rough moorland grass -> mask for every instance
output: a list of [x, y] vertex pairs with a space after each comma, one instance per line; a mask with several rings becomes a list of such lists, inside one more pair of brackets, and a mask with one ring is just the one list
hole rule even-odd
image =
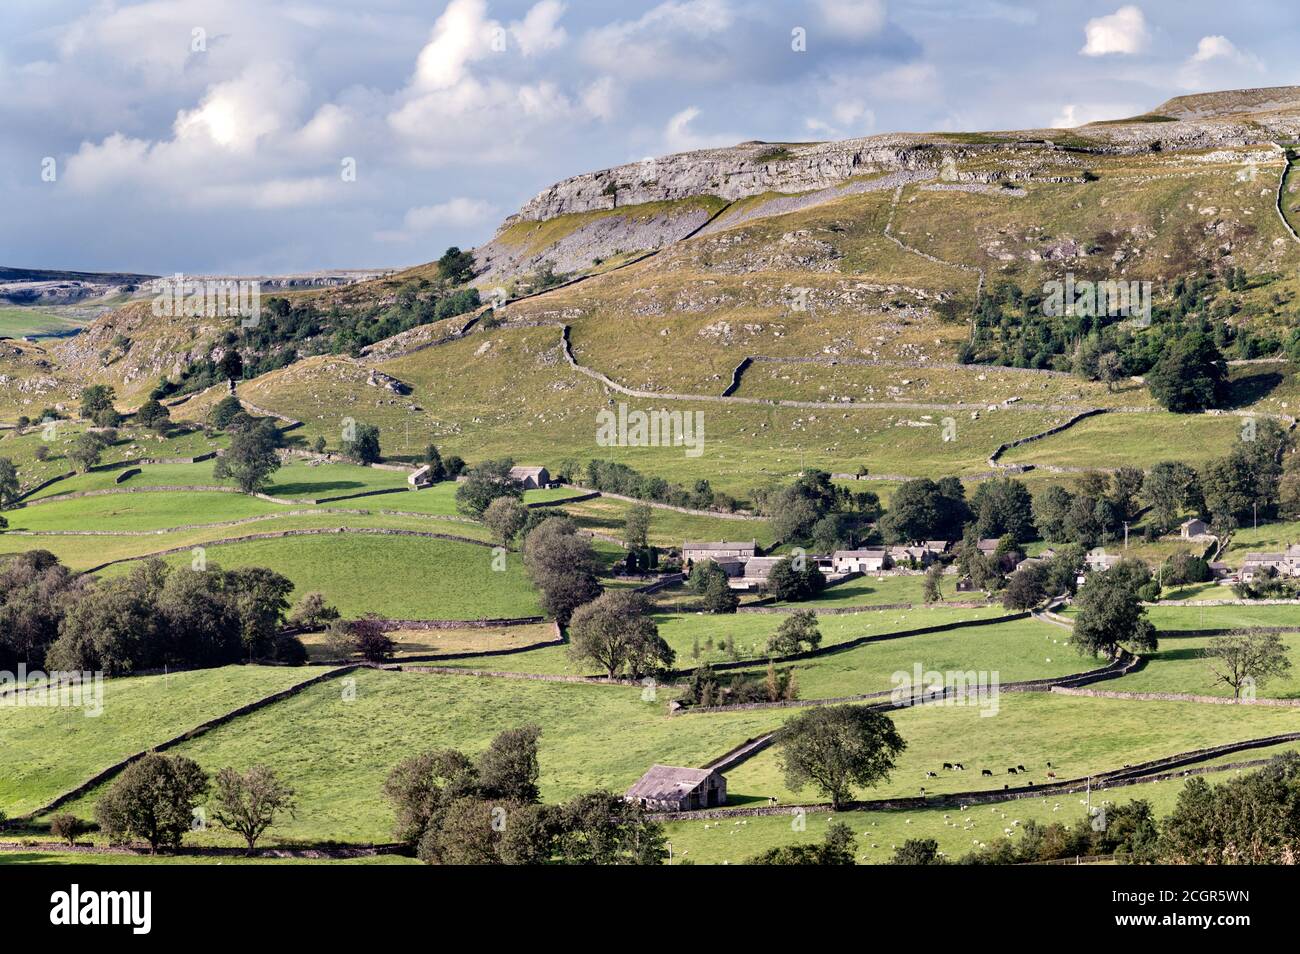
[[[194, 758], [207, 769], [263, 763], [273, 766], [299, 793], [298, 818], [274, 829], [269, 840], [385, 841], [391, 838], [393, 811], [382, 793], [383, 780], [396, 762], [429, 748], [453, 747], [477, 754], [499, 732], [531, 721], [541, 725], [541, 787], [544, 800], [552, 801], [599, 788], [622, 792], [655, 762], [696, 766], [779, 723], [780, 717], [770, 712], [668, 717], [662, 701], [645, 702], [637, 688], [537, 683], [513, 680], [444, 677], [369, 670], [356, 673], [350, 700], [344, 696], [349, 684], [327, 682], [181, 746], [175, 751]], [[98, 792], [77, 801], [70, 809], [88, 817]], [[212, 831], [194, 841], [228, 837]]]
[[[343, 533], [335, 535], [286, 538], [207, 546], [207, 562], [227, 569], [254, 566], [271, 568], [295, 582], [295, 597], [310, 592], [320, 592], [348, 618], [371, 612], [395, 619], [469, 619], [541, 615], [536, 595], [523, 570], [519, 553], [507, 553], [505, 571], [493, 570], [493, 551], [487, 547], [438, 539]], [[190, 553], [164, 558], [173, 565], [191, 565]], [[104, 571], [111, 576], [126, 572], [130, 565], [121, 564]]]
[[[975, 789], [999, 790], [1006, 784], [1047, 783], [1048, 760], [1059, 778], [1078, 777], [1209, 745], [1296, 730], [1296, 714], [1288, 709], [1210, 705], [1196, 703], [1118, 700], [1039, 693], [1001, 694], [997, 714], [985, 717], [977, 706], [925, 706], [895, 711], [893, 718], [908, 745], [891, 780], [864, 796], [917, 795], [922, 786], [931, 794]], [[767, 750], [729, 773], [729, 796], [734, 792], [737, 799], [774, 796], [785, 802], [825, 800], [809, 788], [800, 795], [787, 790], [778, 767], [776, 750]], [[941, 772], [942, 762], [963, 762], [965, 773]], [[1009, 775], [1006, 769], [1025, 765], [1030, 775]], [[982, 768], [995, 772], [991, 779], [978, 776]], [[939, 773], [938, 779], [926, 778], [927, 770]]]
[[[1214, 677], [1210, 665], [1213, 661], [1203, 657], [1201, 653], [1221, 637], [1191, 636], [1171, 636], [1166, 632], [1159, 641], [1159, 650], [1144, 655], [1148, 662], [1141, 670], [1099, 687], [1118, 691], [1187, 693], [1231, 697], [1232, 690]], [[1283, 634], [1289, 657], [1293, 662], [1293, 669], [1287, 677], [1269, 680], [1255, 689], [1260, 698], [1300, 699], [1300, 632]]]
[[327, 511], [309, 515], [285, 516], [273, 512], [256, 521], [232, 527], [220, 527], [133, 536], [93, 536], [0, 534], [0, 555], [40, 548], [52, 552], [66, 565], [75, 570], [85, 570], [111, 561], [138, 558], [169, 549], [213, 544], [232, 537], [294, 529], [325, 529], [383, 527], [441, 533], [487, 541], [489, 534], [483, 525], [442, 520], [432, 517], [406, 517], [381, 514], [347, 514]]
[[319, 674], [320, 670], [278, 667], [232, 666], [216, 669], [183, 672], [162, 676], [144, 676], [104, 680], [102, 715], [89, 716], [86, 709], [67, 707], [20, 707], [7, 704], [9, 697], [0, 697], [0, 748], [4, 753], [4, 767], [0, 774], [0, 809], [10, 816], [30, 811], [125, 756], [157, 744], [200, 723], [256, 699]]

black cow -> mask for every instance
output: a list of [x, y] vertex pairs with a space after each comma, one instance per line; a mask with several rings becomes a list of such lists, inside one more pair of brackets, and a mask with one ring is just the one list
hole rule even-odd
[[981, 772], [982, 777], [992, 777], [993, 774], [991, 770], [987, 769], [983, 769]]

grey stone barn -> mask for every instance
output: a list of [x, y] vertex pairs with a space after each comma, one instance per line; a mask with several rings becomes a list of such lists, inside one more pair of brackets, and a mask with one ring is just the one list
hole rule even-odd
[[656, 764], [625, 793], [625, 800], [638, 803], [643, 808], [653, 811], [687, 811], [720, 806], [726, 804], [726, 778], [713, 770], [660, 765]]
[[510, 469], [510, 476], [521, 483], [524, 489], [537, 489], [546, 488], [551, 482], [551, 477], [548, 470], [544, 467], [515, 466]]

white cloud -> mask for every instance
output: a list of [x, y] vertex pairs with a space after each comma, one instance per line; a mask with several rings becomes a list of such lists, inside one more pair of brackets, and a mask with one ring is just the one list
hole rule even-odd
[[743, 140], [743, 136], [728, 133], [718, 134], [699, 134], [692, 127], [693, 123], [701, 114], [699, 107], [691, 106], [673, 115], [666, 125], [663, 138], [668, 152], [685, 152], [733, 145]]
[[1145, 18], [1141, 9], [1134, 5], [1126, 5], [1109, 15], [1089, 20], [1085, 27], [1086, 42], [1080, 53], [1089, 56], [1100, 56], [1112, 54], [1135, 54], [1144, 50], [1150, 42]]
[[1264, 72], [1264, 64], [1254, 55], [1240, 48], [1224, 35], [1208, 35], [1201, 38], [1194, 53], [1185, 61], [1179, 71], [1179, 84], [1186, 89], [1201, 89], [1220, 88], [1253, 82], [1253, 78], [1242, 79], [1243, 75]]
[[582, 106], [594, 117], [606, 121], [614, 119], [622, 103], [622, 90], [612, 77], [601, 77], [587, 86], [582, 92]]
[[210, 88], [196, 109], [179, 113], [173, 128], [178, 139], [201, 138], [214, 145], [239, 153], [252, 153], [261, 139], [280, 130], [293, 120], [307, 94], [307, 86], [276, 63], [266, 62], [252, 65], [236, 78], [217, 84]]
[[522, 20], [511, 23], [509, 30], [524, 56], [531, 56], [557, 49], [567, 42], [567, 32], [557, 24], [565, 9], [565, 4], [557, 0], [541, 0], [530, 9]]
[[493, 53], [494, 31], [502, 31], [500, 24], [487, 18], [487, 5], [485, 0], [452, 0], [435, 23], [430, 39], [418, 56], [412, 86], [426, 90], [439, 90], [454, 87], [465, 79], [469, 64]]
[[401, 229], [376, 232], [374, 237], [379, 241], [388, 242], [411, 241], [439, 228], [476, 229], [492, 222], [500, 215], [496, 206], [484, 200], [464, 197], [456, 197], [445, 202], [432, 205], [411, 208], [405, 213]]
[[587, 62], [607, 73], [623, 77], [661, 81], [665, 77], [715, 77], [731, 68], [712, 41], [725, 37], [738, 20], [728, 0], [669, 0], [653, 8], [636, 20], [616, 21], [590, 30], [582, 40], [582, 53]]
[[883, 0], [815, 0], [824, 22], [838, 35], [854, 39], [859, 39], [877, 34], [883, 27], [886, 20], [886, 6]]

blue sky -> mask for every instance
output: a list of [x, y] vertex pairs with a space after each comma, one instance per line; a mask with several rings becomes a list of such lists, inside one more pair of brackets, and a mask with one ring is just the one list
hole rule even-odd
[[469, 247], [488, 239], [502, 218], [557, 178], [659, 154], [754, 139], [804, 141], [895, 131], [970, 130], [1068, 125], [1140, 113], [1172, 95], [1205, 89], [1300, 84], [1294, 45], [1300, 14], [1295, 0], [1150, 0], [1136, 4], [1021, 0], [619, 0], [424, 0], [4, 0], [0, 14], [0, 264], [73, 269], [254, 273], [414, 264], [436, 258], [449, 243]]

